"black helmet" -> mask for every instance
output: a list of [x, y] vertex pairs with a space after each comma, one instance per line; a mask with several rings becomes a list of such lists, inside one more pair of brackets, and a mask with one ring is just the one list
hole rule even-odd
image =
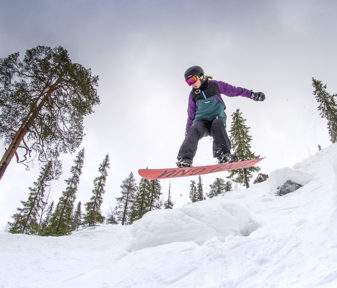
[[199, 66], [193, 66], [189, 68], [188, 68], [185, 73], [184, 75], [185, 79], [185, 80], [191, 77], [191, 76], [195, 76], [200, 77], [204, 75], [204, 73], [203, 69]]

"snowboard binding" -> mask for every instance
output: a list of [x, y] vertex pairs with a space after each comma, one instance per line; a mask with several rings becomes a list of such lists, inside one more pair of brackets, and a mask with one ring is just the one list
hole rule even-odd
[[220, 164], [236, 162], [238, 161], [238, 156], [237, 158], [236, 154], [225, 153], [221, 153], [217, 158], [218, 159], [218, 163]]
[[192, 167], [192, 161], [191, 159], [183, 158], [178, 158], [178, 161], [176, 163], [177, 167], [181, 168], [188, 167]]

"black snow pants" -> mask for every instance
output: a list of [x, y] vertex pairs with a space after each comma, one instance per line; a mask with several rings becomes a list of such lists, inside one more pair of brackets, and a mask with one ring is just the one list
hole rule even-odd
[[203, 120], [195, 121], [189, 130], [181, 146], [178, 154], [178, 158], [194, 160], [193, 159], [196, 153], [199, 140], [204, 137], [209, 136], [213, 137], [213, 157], [217, 158], [223, 153], [230, 153], [231, 145], [230, 141], [227, 134], [224, 119], [218, 118], [212, 121], [207, 121]]

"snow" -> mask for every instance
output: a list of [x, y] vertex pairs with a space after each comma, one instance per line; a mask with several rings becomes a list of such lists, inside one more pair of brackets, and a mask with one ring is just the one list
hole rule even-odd
[[[0, 232], [0, 287], [35, 287], [119, 287], [188, 287], [265, 288], [287, 287], [306, 288], [315, 287], [328, 288], [337, 287], [337, 145], [333, 145], [290, 168], [284, 168], [271, 173], [269, 180], [263, 183], [254, 185], [249, 189], [233, 191], [219, 197], [171, 210], [155, 211], [147, 214], [133, 225], [129, 226], [109, 225], [83, 230], [66, 237], [43, 237], [9, 234], [5, 232]], [[277, 187], [282, 185], [286, 180], [291, 180], [304, 186], [294, 192], [281, 197], [276, 195]]]
[[133, 240], [131, 244], [131, 249], [140, 249], [148, 247], [152, 247], [173, 242], [190, 241], [200, 244], [214, 237], [223, 240], [230, 235], [248, 235], [257, 228], [257, 223], [253, 220], [247, 209], [241, 205], [221, 199], [212, 199], [208, 201], [203, 201], [174, 210], [173, 214], [171, 210], [157, 211], [145, 215], [141, 221], [137, 221], [133, 226], [132, 232]]

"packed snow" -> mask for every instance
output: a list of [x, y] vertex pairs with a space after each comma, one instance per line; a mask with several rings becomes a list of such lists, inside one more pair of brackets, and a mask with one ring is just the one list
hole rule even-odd
[[[236, 190], [215, 198], [171, 210], [162, 210], [149, 213], [132, 226], [109, 225], [83, 230], [64, 237], [43, 237], [0, 233], [0, 288], [19, 287], [61, 287], [103, 287], [161, 287], [254, 288], [275, 287], [290, 288], [310, 287], [333, 288], [337, 287], [337, 145], [333, 145], [291, 168], [284, 168], [271, 173], [268, 181], [254, 185], [249, 189]], [[289, 179], [304, 186], [294, 192], [283, 196], [276, 196], [277, 188]]]

